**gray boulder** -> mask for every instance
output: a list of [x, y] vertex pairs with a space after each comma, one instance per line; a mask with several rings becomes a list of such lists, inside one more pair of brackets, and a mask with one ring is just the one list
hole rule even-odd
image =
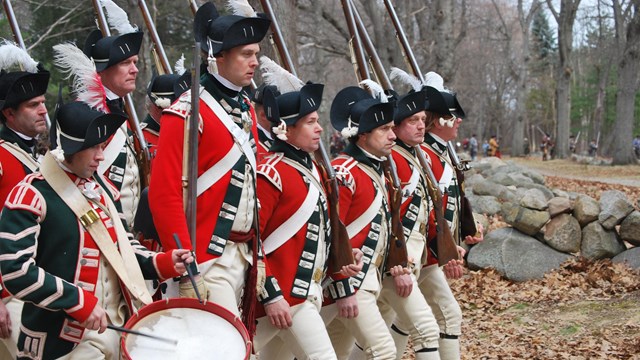
[[511, 225], [515, 228], [528, 235], [533, 236], [550, 220], [549, 212], [533, 210], [511, 203], [503, 203], [501, 210], [504, 221]]
[[518, 186], [528, 189], [536, 189], [542, 192], [544, 195], [547, 201], [554, 197], [555, 197], [554, 193], [549, 189], [543, 185], [538, 184], [534, 183], [523, 183]]
[[487, 196], [469, 195], [468, 198], [472, 206], [473, 211], [477, 213], [483, 214], [492, 215], [499, 213], [501, 209], [501, 205], [497, 198], [492, 196]]
[[548, 206], [547, 204], [547, 200], [543, 192], [538, 189], [528, 189], [523, 196], [520, 201], [520, 205], [527, 208], [535, 210], [546, 210]]
[[474, 194], [478, 195], [493, 196], [503, 201], [515, 201], [516, 197], [513, 192], [503, 185], [498, 184], [485, 180], [474, 184], [473, 189]]
[[581, 255], [588, 259], [595, 260], [607, 258], [612, 258], [627, 249], [619, 238], [615, 230], [607, 230], [598, 222], [591, 222], [582, 229]]
[[616, 256], [611, 260], [615, 263], [626, 263], [632, 268], [636, 269], [640, 269], [640, 247], [635, 247], [622, 252]]
[[570, 198], [570, 194], [569, 193], [565, 191], [560, 189], [554, 188], [555, 189], [551, 189], [552, 193], [556, 196], [554, 197], [568, 198], [568, 199]]
[[559, 265], [571, 257], [571, 255], [560, 253], [542, 244], [535, 239], [512, 228], [501, 228], [488, 234], [483, 241], [471, 249], [467, 260], [470, 268], [474, 270], [485, 268], [494, 268], [508, 278], [515, 281], [523, 281], [542, 278], [544, 274], [559, 267]]
[[572, 205], [571, 200], [567, 197], [555, 197], [547, 202], [548, 208], [548, 212], [552, 218], [560, 214], [567, 213], [572, 213]]
[[576, 218], [582, 227], [598, 219], [598, 216], [600, 212], [600, 206], [597, 201], [590, 197], [586, 195], [582, 195], [577, 197], [574, 204], [574, 208], [573, 213]]
[[[533, 184], [533, 181], [531, 179], [520, 173], [514, 172], [499, 172], [488, 178], [487, 180], [495, 183], [507, 186], [511, 186], [512, 185], [517, 186], [521, 186], [521, 184], [529, 183]], [[499, 169], [509, 168], [509, 165], [504, 167]]]
[[600, 205], [601, 211], [599, 215], [598, 220], [605, 229], [612, 229], [617, 225], [629, 214], [634, 210], [633, 204], [628, 200], [625, 194], [617, 190], [607, 190], [601, 194], [600, 201]]
[[576, 219], [569, 214], [562, 214], [551, 219], [545, 226], [544, 239], [547, 245], [561, 252], [568, 253], [577, 253], [580, 249], [581, 239], [582, 235], [580, 225]]
[[484, 181], [484, 177], [482, 175], [478, 174], [474, 174], [472, 175], [467, 177], [466, 175], [465, 178], [465, 183], [464, 181], [465, 186], [469, 187], [473, 187], [473, 185], [479, 182]]
[[635, 246], [640, 246], [640, 211], [634, 211], [626, 217], [622, 222], [619, 229], [619, 233], [621, 238], [626, 241]]

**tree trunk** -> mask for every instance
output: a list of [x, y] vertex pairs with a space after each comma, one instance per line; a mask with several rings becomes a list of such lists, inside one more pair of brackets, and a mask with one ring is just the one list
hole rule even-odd
[[[613, 164], [629, 164], [635, 162], [635, 157], [633, 153], [631, 144], [633, 137], [634, 113], [635, 96], [638, 89], [638, 72], [640, 68], [640, 14], [637, 13], [640, 7], [637, 3], [634, 7], [634, 15], [626, 30], [626, 44], [622, 55], [618, 64], [618, 69], [616, 109], [616, 119], [614, 127], [614, 135], [616, 140], [614, 143]], [[618, 35], [622, 37], [623, 33]]]

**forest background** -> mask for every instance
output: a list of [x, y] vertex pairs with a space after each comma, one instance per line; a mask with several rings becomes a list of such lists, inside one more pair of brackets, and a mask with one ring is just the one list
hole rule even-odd
[[[549, 134], [556, 144], [556, 155], [561, 158], [569, 156], [569, 135], [578, 136], [577, 152], [587, 152], [590, 140], [598, 141], [600, 155], [613, 158], [615, 164], [635, 163], [631, 141], [640, 131], [640, 0], [394, 0], [393, 4], [422, 72], [435, 71], [443, 76], [446, 87], [455, 91], [466, 113], [459, 139], [476, 134], [480, 143], [497, 134], [503, 154], [523, 155], [526, 137], [532, 152], [537, 149], [544, 133]], [[321, 111], [326, 140], [330, 137], [329, 108], [334, 96], [341, 88], [357, 84], [348, 45], [349, 34], [340, 0], [272, 0], [271, 4], [301, 80], [326, 84]], [[91, 0], [13, 0], [12, 5], [30, 55], [53, 73], [48, 92], [48, 108], [52, 115], [58, 83], [67, 83], [52, 62], [52, 45], [72, 40], [81, 47], [89, 32], [96, 28], [94, 11]], [[184, 53], [190, 65], [193, 45], [192, 16], [189, 0], [145, 0], [171, 64]], [[353, 0], [387, 71], [394, 65], [409, 72], [385, 7], [381, 0]], [[140, 53], [138, 84], [134, 97], [139, 118], [143, 118], [146, 88], [155, 68], [151, 54], [152, 42], [147, 34]], [[130, 21], [148, 34], [136, 0], [115, 0], [129, 15]], [[14, 39], [5, 13], [0, 18], [0, 38]], [[262, 53], [277, 61], [277, 57], [267, 37], [261, 45]], [[216, 7], [224, 14], [226, 1], [215, 0]], [[258, 12], [262, 11], [259, 0], [248, 0]], [[409, 91], [406, 86], [394, 84], [399, 92]]]

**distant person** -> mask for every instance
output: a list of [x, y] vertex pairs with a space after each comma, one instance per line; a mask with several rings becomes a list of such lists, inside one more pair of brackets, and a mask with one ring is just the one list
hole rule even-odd
[[596, 156], [598, 145], [595, 139], [592, 139], [589, 145], [589, 156], [594, 157]]
[[344, 150], [346, 144], [339, 132], [335, 131], [334, 131], [330, 140], [330, 153], [332, 157], [335, 157]]
[[488, 156], [490, 147], [488, 141], [486, 140], [485, 139], [482, 146], [483, 152], [483, 154], [486, 158]]
[[524, 138], [523, 148], [523, 152], [526, 157], [528, 157], [530, 154], [530, 144], [528, 138]]
[[497, 137], [496, 135], [492, 135], [489, 141], [489, 148], [488, 155], [491, 156], [498, 156], [499, 154], [499, 146], [498, 142]]
[[576, 140], [574, 135], [570, 135], [569, 140], [569, 149], [571, 154], [575, 153], [576, 149]]
[[633, 139], [632, 146], [633, 144], [634, 153], [636, 157], [636, 158], [640, 159], [640, 134], [639, 134]]
[[478, 142], [476, 138], [476, 135], [475, 132], [469, 140], [469, 153], [472, 161], [474, 161], [476, 158], [478, 150]]

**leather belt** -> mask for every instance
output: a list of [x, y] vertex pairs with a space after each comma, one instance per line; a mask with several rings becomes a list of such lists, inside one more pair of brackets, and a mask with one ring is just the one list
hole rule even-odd
[[246, 243], [254, 239], [255, 237], [255, 231], [256, 230], [252, 229], [250, 231], [245, 233], [241, 232], [231, 231], [229, 235], [229, 239], [228, 240], [233, 242], [236, 243]]

